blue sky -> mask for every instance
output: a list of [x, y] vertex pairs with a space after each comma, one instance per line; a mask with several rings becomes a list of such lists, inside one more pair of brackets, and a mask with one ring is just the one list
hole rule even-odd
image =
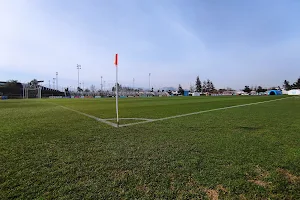
[[134, 77], [136, 86], [148, 87], [148, 74], [151, 73], [151, 85], [157, 88], [168, 86], [177, 87], [179, 83], [188, 89], [190, 83], [194, 84], [196, 76], [199, 75], [201, 80], [210, 78], [217, 88], [231, 87], [236, 89], [240, 89], [247, 85], [277, 86], [282, 84], [284, 78], [294, 82], [300, 75], [300, 1], [296, 0], [189, 0], [33, 0], [0, 0], [0, 80], [16, 79], [22, 81], [29, 81], [34, 77], [47, 83], [55, 76], [55, 72], [59, 71], [59, 86], [77, 86], [77, 75], [76, 64], [81, 64], [80, 82], [84, 82], [86, 87], [92, 84], [99, 88], [101, 75], [106, 83], [107, 89], [113, 85], [115, 78], [115, 68], [113, 64], [114, 54], [119, 53], [119, 78], [121, 84], [131, 86]]

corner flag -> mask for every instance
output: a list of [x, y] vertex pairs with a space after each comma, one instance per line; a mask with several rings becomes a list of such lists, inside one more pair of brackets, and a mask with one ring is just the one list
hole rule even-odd
[[116, 88], [115, 86], [116, 90], [115, 90], [116, 92], [116, 112], [117, 122], [117, 126], [119, 126], [119, 121], [118, 106], [118, 54], [115, 54], [115, 59], [114, 63], [116, 67]]

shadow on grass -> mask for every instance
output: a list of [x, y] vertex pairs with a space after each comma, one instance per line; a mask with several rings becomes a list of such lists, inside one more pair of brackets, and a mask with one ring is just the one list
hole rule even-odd
[[240, 129], [250, 131], [255, 131], [263, 128], [261, 127], [257, 127], [243, 126], [238, 126], [237, 129]]

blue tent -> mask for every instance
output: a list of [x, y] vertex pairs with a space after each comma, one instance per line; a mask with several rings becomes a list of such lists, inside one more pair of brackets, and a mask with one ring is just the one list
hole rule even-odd
[[270, 90], [269, 92], [268, 90], [268, 95], [282, 95], [282, 91], [278, 90]]

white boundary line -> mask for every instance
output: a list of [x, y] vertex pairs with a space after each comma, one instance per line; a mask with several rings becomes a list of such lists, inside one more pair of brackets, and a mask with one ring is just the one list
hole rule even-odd
[[[151, 121], [154, 119], [142, 118], [120, 118], [118, 119], [129, 120], [138, 120], [147, 121]], [[103, 120], [108, 120], [108, 121], [112, 120], [116, 120], [116, 118], [108, 118], [110, 119], [105, 119]]]
[[57, 106], [58, 106], [67, 110], [72, 111], [85, 116], [96, 120], [97, 121], [99, 121], [114, 127], [118, 127], [118, 125], [116, 123], [110, 122], [100, 118], [98, 118], [94, 116], [78, 111], [67, 107], [63, 106], [53, 103], [50, 103]]
[[[144, 121], [125, 124], [119, 125], [119, 127], [123, 127], [141, 124], [153, 122], [157, 121], [161, 121], [171, 119], [183, 117], [187, 116], [200, 114], [210, 112], [235, 108], [247, 106], [254, 105], [271, 102], [277, 101], [289, 98], [293, 98], [291, 97], [286, 97], [284, 98], [276, 99], [265, 101], [257, 102], [253, 103], [243, 104], [232, 106], [225, 107], [207, 110], [196, 112], [178, 115], [171, 116], [162, 118], [155, 119], [139, 118], [118, 118], [121, 119], [127, 119], [140, 120], [144, 120]], [[117, 128], [118, 126], [117, 124], [109, 121], [107, 120], [115, 120], [115, 118], [107, 119], [102, 119], [76, 110], [57, 104], [51, 102], [47, 102], [54, 105], [79, 114], [83, 115], [90, 118], [95, 119], [95, 120]]]
[[150, 121], [146, 121], [131, 123], [127, 124], [119, 125], [119, 127], [123, 127], [135, 125], [147, 123], [151, 122], [160, 121], [177, 118], [193, 115], [201, 114], [204, 113], [216, 111], [229, 109], [234, 108], [247, 106], [254, 105], [271, 102], [277, 101], [289, 98], [291, 97], [286, 97], [284, 98], [276, 99], [272, 100], [257, 102], [253, 103], [243, 104], [232, 106], [225, 107], [213, 109], [196, 112], [184, 114], [167, 117], [157, 119], [153, 119]]

